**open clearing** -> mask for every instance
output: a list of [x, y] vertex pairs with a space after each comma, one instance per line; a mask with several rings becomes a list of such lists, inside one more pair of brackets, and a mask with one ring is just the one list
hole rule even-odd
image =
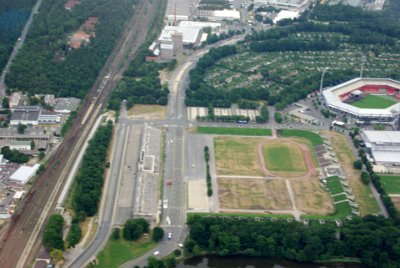
[[257, 144], [264, 139], [258, 138], [250, 138], [252, 139], [233, 137], [218, 137], [214, 139], [214, 148], [216, 164], [216, 169], [217, 175], [227, 175], [262, 176], [264, 175], [260, 169], [257, 148]]
[[369, 95], [353, 103], [351, 103], [351, 105], [359, 108], [372, 109], [384, 109], [389, 107], [397, 103], [397, 100], [394, 99], [389, 96], [383, 95], [385, 96], [375, 95]]
[[322, 189], [318, 182], [318, 178], [312, 177], [308, 177], [306, 178], [290, 179], [290, 183], [295, 195], [297, 206], [298, 209], [308, 214], [323, 215], [327, 215], [334, 211], [333, 205], [329, 196], [329, 194]]
[[127, 112], [128, 118], [139, 119], [153, 120], [160, 119], [165, 119], [166, 117], [166, 106], [156, 105], [150, 105], [136, 104]]
[[400, 194], [400, 177], [399, 175], [395, 176], [387, 175], [379, 175], [380, 178], [383, 183], [385, 189], [388, 195], [389, 194]]
[[303, 172], [303, 173], [307, 171], [307, 167], [302, 155], [302, 152], [300, 148], [297, 144], [289, 142], [282, 140], [278, 140], [269, 142], [263, 145], [263, 149], [264, 161], [266, 166], [268, 170], [272, 171], [276, 174], [279, 174], [279, 172]]
[[369, 187], [363, 184], [360, 179], [360, 171], [353, 168], [353, 164], [355, 157], [353, 153], [350, 148], [345, 136], [339, 133], [331, 131], [324, 132], [329, 136], [341, 166], [346, 177], [348, 181], [360, 210], [361, 215], [364, 216], [368, 214], [374, 214], [379, 212], [379, 207]]
[[219, 196], [221, 209], [234, 209], [269, 210], [289, 210], [292, 208], [288, 192], [284, 180], [247, 179], [239, 178], [241, 179], [222, 178], [218, 178]]

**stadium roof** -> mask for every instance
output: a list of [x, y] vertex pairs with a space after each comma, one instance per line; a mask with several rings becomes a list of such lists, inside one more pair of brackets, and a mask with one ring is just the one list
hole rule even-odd
[[400, 144], [400, 131], [382, 131], [364, 130], [363, 133], [370, 143], [381, 144]]
[[400, 112], [400, 103], [395, 104], [385, 109], [373, 109], [359, 108], [349, 104], [345, 103], [340, 100], [339, 95], [359, 88], [366, 85], [387, 85], [395, 87], [400, 89], [400, 82], [392, 79], [384, 78], [356, 78], [343, 83], [327, 89], [322, 92], [322, 94], [327, 104], [330, 108], [337, 109], [344, 112], [360, 117], [392, 117]]
[[10, 180], [16, 181], [20, 183], [24, 184], [35, 175], [36, 171], [38, 170], [40, 165], [39, 164], [35, 164], [35, 165], [31, 167], [29, 166], [22, 166], [20, 167], [11, 175]]
[[373, 157], [376, 162], [385, 163], [400, 163], [400, 151], [375, 151], [375, 150], [371, 153], [373, 153]]

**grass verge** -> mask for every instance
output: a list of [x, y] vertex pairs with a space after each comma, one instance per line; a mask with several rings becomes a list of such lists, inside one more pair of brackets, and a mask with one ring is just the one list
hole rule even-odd
[[103, 268], [118, 267], [122, 264], [128, 261], [136, 258], [144, 254], [149, 251], [156, 246], [156, 242], [153, 241], [149, 238], [145, 239], [141, 239], [137, 241], [133, 242], [122, 239], [116, 240], [112, 240], [110, 239], [104, 249], [99, 253], [98, 258], [98, 263], [95, 267], [99, 268]]
[[255, 136], [270, 136], [273, 134], [272, 133], [271, 129], [251, 128], [239, 128], [217, 127], [197, 127], [197, 133], [203, 134], [207, 134], [228, 135], [234, 135]]
[[289, 214], [271, 214], [247, 213], [211, 213], [205, 212], [207, 213], [200, 213], [196, 212], [194, 213], [188, 213], [188, 220], [189, 222], [191, 218], [198, 216], [209, 217], [238, 217], [254, 219], [257, 218], [265, 218], [284, 219], [294, 219], [293, 215]]
[[400, 194], [400, 176], [383, 175], [379, 175], [380, 178], [383, 183], [385, 189], [388, 194]]
[[281, 129], [278, 134], [284, 137], [300, 137], [304, 138], [308, 140], [312, 143], [313, 146], [315, 146], [323, 144], [323, 139], [317, 134], [309, 131], [292, 129]]

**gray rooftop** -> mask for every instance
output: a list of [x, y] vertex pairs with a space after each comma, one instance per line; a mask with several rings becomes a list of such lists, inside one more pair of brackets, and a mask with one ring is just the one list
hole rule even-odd
[[79, 105], [81, 100], [77, 98], [72, 97], [70, 98], [60, 98], [54, 108], [55, 111], [68, 111], [73, 112], [71, 111], [76, 111]]
[[25, 110], [27, 111], [18, 110], [16, 111], [14, 111], [11, 117], [11, 120], [24, 121], [37, 121], [39, 117], [39, 111], [33, 111]]

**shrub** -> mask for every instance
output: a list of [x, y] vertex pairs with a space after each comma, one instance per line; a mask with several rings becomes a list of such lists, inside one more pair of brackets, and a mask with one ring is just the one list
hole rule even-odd
[[154, 229], [153, 227], [152, 240], [156, 242], [157, 242], [161, 240], [164, 236], [164, 232], [163, 228], [159, 227], [155, 227]]

